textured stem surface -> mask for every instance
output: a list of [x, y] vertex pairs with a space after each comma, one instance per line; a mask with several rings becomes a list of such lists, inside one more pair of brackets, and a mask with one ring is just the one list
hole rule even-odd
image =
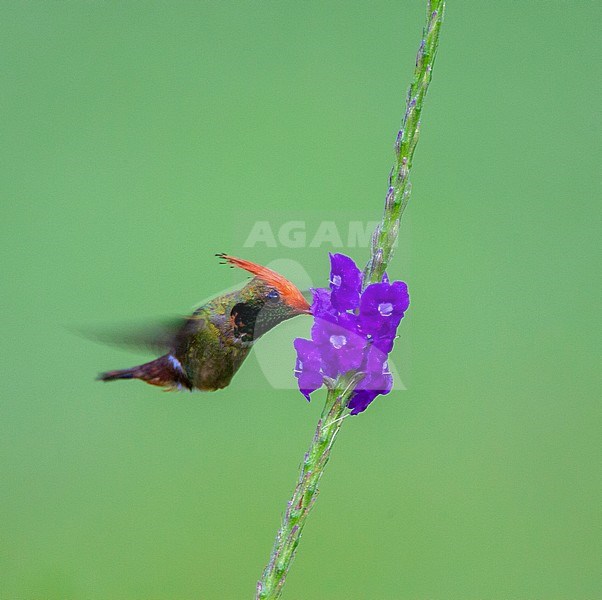
[[364, 272], [364, 287], [370, 283], [381, 281], [383, 275], [392, 257], [399, 230], [401, 216], [408, 202], [411, 190], [409, 174], [415, 149], [418, 141], [420, 129], [420, 119], [424, 101], [430, 82], [438, 45], [440, 29], [443, 20], [445, 5], [445, 0], [431, 0], [427, 7], [427, 22], [423, 31], [423, 37], [417, 53], [414, 76], [408, 92], [404, 117], [395, 142], [395, 160], [389, 176], [389, 182], [382, 221], [377, 227], [372, 238], [371, 257]]
[[[389, 188], [386, 196], [383, 220], [375, 230], [372, 240], [371, 257], [364, 271], [364, 285], [381, 280], [392, 256], [394, 245], [398, 235], [400, 220], [410, 194], [409, 173], [415, 148], [418, 140], [423, 103], [431, 78], [446, 0], [429, 0], [427, 7], [427, 21], [417, 56], [413, 80], [409, 90], [403, 122], [395, 143], [395, 162], [389, 177]], [[308, 515], [318, 495], [318, 482], [329, 459], [333, 443], [347, 413], [346, 405], [350, 395], [360, 377], [350, 378], [340, 377], [328, 392], [326, 402], [312, 442], [304, 458], [298, 483], [288, 504], [276, 537], [270, 560], [257, 586], [256, 600], [274, 600], [280, 598], [285, 580], [293, 559]]]
[[280, 598], [287, 573], [290, 567], [308, 515], [318, 495], [318, 482], [329, 459], [332, 446], [342, 424], [347, 400], [351, 388], [348, 384], [346, 389], [339, 387], [328, 391], [326, 402], [311, 444], [304, 458], [298, 483], [289, 502], [276, 538], [270, 561], [257, 585], [256, 600], [263, 600]]

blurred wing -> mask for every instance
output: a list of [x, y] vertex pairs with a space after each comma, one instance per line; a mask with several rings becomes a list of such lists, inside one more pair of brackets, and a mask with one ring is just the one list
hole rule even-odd
[[70, 328], [71, 331], [92, 341], [103, 344], [116, 346], [151, 353], [162, 353], [173, 348], [177, 344], [178, 335], [189, 321], [191, 317], [175, 317], [170, 319], [161, 319], [151, 324], [134, 325], [130, 323], [121, 325], [94, 325]]

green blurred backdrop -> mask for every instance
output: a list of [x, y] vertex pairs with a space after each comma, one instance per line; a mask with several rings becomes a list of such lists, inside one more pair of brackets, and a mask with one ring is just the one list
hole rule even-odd
[[[274, 389], [264, 373], [265, 355], [277, 357], [292, 385], [292, 336], [307, 334], [310, 320], [293, 321], [262, 341], [264, 359], [250, 358], [229, 388], [213, 395], [167, 394], [134, 381], [105, 385], [93, 381], [97, 371], [131, 365], [146, 357], [95, 344], [70, 333], [69, 328], [184, 313], [198, 300], [245, 280], [243, 274], [220, 267], [212, 254], [225, 250], [265, 264], [280, 258], [302, 267], [314, 284], [326, 283], [328, 243], [308, 247], [318, 223], [331, 218], [344, 233], [350, 220], [378, 220], [424, 15], [424, 2], [3, 2], [0, 6], [1, 35], [2, 371], [0, 438], [0, 599], [250, 599], [323, 402], [319, 393], [309, 406], [295, 390]], [[414, 190], [391, 275], [408, 280], [412, 301], [394, 356], [404, 386], [344, 426], [286, 588], [286, 600], [602, 599], [601, 556], [600, 381], [598, 377], [600, 134], [599, 77], [601, 8], [591, 1], [505, 2], [450, 2], [412, 176]], [[267, 221], [276, 231], [286, 221], [305, 221], [308, 241], [303, 248], [244, 243], [257, 220]], [[358, 247], [342, 249], [363, 263], [369, 252]]]

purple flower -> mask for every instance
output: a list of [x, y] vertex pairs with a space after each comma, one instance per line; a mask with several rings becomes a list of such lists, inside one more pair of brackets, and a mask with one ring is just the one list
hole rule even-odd
[[335, 309], [341, 312], [349, 310], [354, 310], [358, 307], [360, 296], [362, 273], [351, 258], [342, 254], [330, 254], [331, 265], [330, 280], [331, 297], [332, 305]]
[[348, 407], [350, 410], [352, 415], [356, 415], [364, 411], [375, 398], [378, 394], [378, 392], [371, 390], [355, 390], [348, 403]]
[[311, 311], [315, 318], [320, 318], [326, 315], [336, 316], [338, 313], [331, 303], [331, 290], [326, 288], [312, 288], [311, 290], [313, 297], [313, 303], [312, 301]]
[[379, 395], [384, 395], [389, 393], [392, 388], [393, 380], [388, 365], [388, 355], [375, 346], [370, 346], [363, 369], [367, 375], [360, 381], [350, 399], [348, 406], [353, 416], [364, 411], [371, 402]]
[[298, 384], [301, 392], [309, 402], [310, 394], [321, 386], [323, 382], [323, 378], [321, 372], [321, 357], [319, 349], [309, 340], [299, 338], [294, 339], [294, 346], [297, 351], [297, 362], [295, 370], [295, 375], [298, 379]]
[[362, 294], [360, 303], [359, 320], [360, 327], [364, 334], [384, 338], [394, 337], [398, 326], [409, 305], [409, 297], [406, 284], [401, 281], [396, 281], [391, 284], [387, 283], [375, 283], [368, 286]]
[[360, 368], [362, 362], [366, 340], [358, 331], [357, 316], [347, 313], [343, 313], [334, 318], [327, 316], [315, 320], [311, 333], [313, 342], [321, 353], [323, 373], [333, 378], [340, 374]]
[[353, 415], [363, 412], [376, 396], [388, 394], [392, 387], [392, 377], [388, 367], [388, 354], [392, 350], [397, 328], [410, 303], [406, 284], [400, 281], [390, 283], [385, 273], [382, 283], [371, 284], [361, 293], [362, 274], [351, 258], [341, 254], [331, 254], [330, 289], [322, 288], [312, 289], [313, 296], [312, 311], [314, 322], [309, 340], [297, 338], [294, 343], [297, 354], [297, 363], [295, 372], [301, 392], [309, 400], [312, 392], [321, 387], [324, 377], [334, 378], [353, 372], [364, 373], [349, 401], [348, 407]]

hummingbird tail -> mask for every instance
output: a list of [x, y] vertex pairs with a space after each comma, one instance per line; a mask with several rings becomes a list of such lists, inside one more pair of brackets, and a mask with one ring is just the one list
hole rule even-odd
[[97, 379], [101, 381], [112, 381], [120, 379], [129, 379], [136, 378], [135, 374], [136, 368], [131, 369], [115, 370], [102, 373], [98, 375]]
[[127, 369], [109, 371], [100, 374], [97, 379], [103, 381], [113, 381], [121, 379], [139, 379], [153, 385], [164, 387], [168, 390], [187, 388], [192, 390], [192, 386], [179, 361], [170, 354], [167, 354], [147, 363]]

